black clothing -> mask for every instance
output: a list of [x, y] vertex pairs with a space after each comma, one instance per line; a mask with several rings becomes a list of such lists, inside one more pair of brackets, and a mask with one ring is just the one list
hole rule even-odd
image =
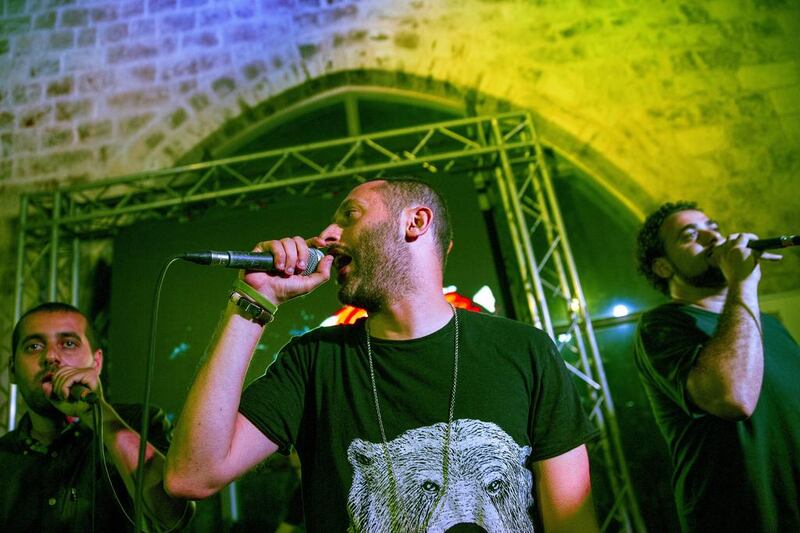
[[[94, 507], [94, 530], [98, 532], [109, 531], [133, 531], [133, 525], [123, 513], [113, 495], [101, 463], [100, 449], [96, 453], [96, 480], [92, 479], [92, 453], [94, 433], [74, 422], [67, 425], [56, 440], [47, 447], [30, 437], [31, 421], [29, 415], [25, 414], [16, 429], [0, 437], [0, 523], [2, 531], [49, 532], [86, 532], [92, 529], [92, 484], [95, 483], [96, 501]], [[162, 412], [154, 407], [151, 411], [148, 441], [163, 452], [168, 449], [170, 424]], [[130, 518], [134, 518], [132, 501], [111, 459], [106, 452], [107, 465], [116, 493]], [[140, 405], [114, 405], [115, 410], [125, 422], [138, 431], [141, 425], [142, 410]]]
[[719, 314], [686, 305], [670, 303], [645, 313], [640, 321], [635, 352], [635, 359], [658, 425], [667, 443], [674, 467], [673, 484], [681, 527], [685, 531], [751, 531], [755, 532], [800, 531], [800, 348], [781, 324], [771, 316], [761, 315], [764, 340], [764, 373], [760, 396], [755, 410], [750, 418], [739, 422], [727, 421], [702, 411], [691, 403], [686, 387], [688, 374], [703, 346], [717, 330]]
[[[594, 432], [583, 412], [572, 379], [552, 341], [539, 329], [499, 317], [459, 311], [459, 352], [458, 375], [449, 460], [449, 483], [443, 488], [442, 460], [454, 370], [454, 322], [420, 339], [401, 341], [371, 339], [375, 378], [391, 461], [386, 460], [377, 418], [367, 358], [364, 320], [351, 326], [323, 327], [291, 340], [265, 374], [245, 389], [239, 410], [285, 453], [295, 445], [303, 466], [303, 497], [308, 531], [357, 531], [419, 530], [437, 493], [444, 490], [444, 500], [455, 497], [468, 515], [455, 522], [518, 523], [519, 531], [531, 530], [531, 463], [560, 455], [586, 442]], [[397, 495], [392, 496], [390, 469], [395, 475]], [[430, 520], [444, 520], [445, 511], [435, 512]]]

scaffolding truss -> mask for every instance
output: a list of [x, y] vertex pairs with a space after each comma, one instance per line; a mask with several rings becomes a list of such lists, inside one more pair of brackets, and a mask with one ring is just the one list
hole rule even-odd
[[[18, 247], [14, 323], [24, 309], [44, 300], [60, 300], [78, 304], [82, 261], [89, 243], [109, 242], [119, 229], [146, 220], [187, 219], [212, 206], [267, 205], [293, 195], [320, 197], [349, 189], [356, 182], [398, 174], [444, 174], [471, 179], [488, 202], [498, 229], [498, 238], [508, 244], [501, 247], [514, 310], [518, 319], [532, 323], [554, 337], [569, 368], [585, 386], [579, 388], [600, 437], [591, 446], [592, 460], [601, 461], [613, 499], [601, 519], [603, 531], [645, 531], [630, 481], [620, 441], [615, 412], [583, 294], [540, 141], [529, 113], [515, 112], [486, 117], [474, 117], [261, 152], [68, 187], [56, 191], [27, 194], [22, 198]], [[4, 392], [8, 415], [6, 429], [12, 429], [18, 413], [14, 386]]]

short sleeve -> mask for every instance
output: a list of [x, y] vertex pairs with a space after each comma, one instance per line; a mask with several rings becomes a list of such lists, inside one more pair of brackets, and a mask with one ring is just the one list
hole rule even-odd
[[550, 338], [545, 333], [535, 337], [532, 348], [535, 353], [536, 371], [531, 407], [532, 411], [529, 420], [529, 437], [532, 444], [531, 462], [555, 457], [575, 448], [593, 438], [597, 433], [584, 411], [571, 374], [565, 364], [563, 358]]
[[244, 416], [272, 441], [278, 445], [281, 453], [288, 454], [298, 435], [304, 410], [308, 377], [308, 362], [303, 344], [297, 339], [293, 339], [279, 354], [264, 374], [245, 388], [240, 402], [239, 411]]
[[686, 387], [688, 375], [696, 360], [699, 352], [708, 339], [708, 335], [698, 328], [693, 317], [673, 306], [663, 306], [643, 315], [639, 323], [634, 349], [635, 361], [641, 375], [648, 385], [667, 397], [685, 413], [691, 416], [700, 414], [691, 402]]

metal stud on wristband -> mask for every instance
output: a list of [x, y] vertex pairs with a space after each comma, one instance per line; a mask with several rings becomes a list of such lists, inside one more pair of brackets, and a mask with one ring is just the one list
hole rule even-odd
[[252, 301], [246, 296], [234, 289], [230, 295], [230, 301], [240, 309], [242, 313], [248, 317], [253, 321], [263, 326], [273, 321], [274, 319], [274, 314]]

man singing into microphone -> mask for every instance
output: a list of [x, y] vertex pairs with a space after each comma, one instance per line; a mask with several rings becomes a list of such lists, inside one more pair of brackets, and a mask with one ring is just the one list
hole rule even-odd
[[[585, 442], [593, 434], [565, 365], [552, 341], [540, 330], [502, 318], [456, 310], [445, 300], [442, 289], [444, 264], [452, 241], [445, 202], [428, 184], [413, 179], [364, 182], [349, 193], [322, 234], [306, 241], [298, 237], [262, 242], [255, 249], [272, 253], [278, 273], [248, 272], [235, 285], [215, 342], [190, 391], [167, 460], [166, 486], [170, 492], [186, 498], [204, 498], [214, 493], [277, 451], [297, 450], [302, 464], [302, 489], [308, 532], [381, 532], [460, 531], [529, 532], [540, 519], [546, 531], [596, 531]], [[246, 370], [265, 326], [273, 320], [278, 305], [309, 292], [329, 279], [332, 270], [340, 287], [339, 300], [368, 310], [369, 317], [350, 326], [322, 327], [292, 340], [262, 377], [242, 391]], [[312, 275], [301, 276], [309, 256], [309, 245], [329, 251]]]
[[638, 237], [639, 269], [657, 289], [668, 295], [672, 301], [644, 314], [639, 324], [634, 357], [658, 425], [668, 445], [673, 465], [673, 486], [682, 530], [691, 532], [734, 531], [765, 532], [800, 531], [800, 348], [778, 321], [759, 312], [758, 287], [761, 275], [760, 259], [780, 259], [775, 254], [753, 252], [746, 244], [757, 237], [750, 234], [732, 234], [724, 237], [716, 223], [708, 218], [693, 202], [666, 203], [646, 219]]
[[[25, 313], [14, 328], [9, 366], [12, 382], [16, 384], [29, 410], [21, 419], [18, 427], [0, 438], [0, 524], [4, 532], [65, 531], [133, 531], [132, 495], [134, 491], [140, 439], [138, 433], [128, 424], [138, 424], [142, 409], [137, 406], [112, 406], [105, 401], [99, 379], [104, 358], [91, 323], [77, 308], [67, 304], [52, 302], [39, 305]], [[156, 447], [148, 444], [144, 472], [144, 513], [147, 531], [172, 531], [185, 525], [192, 516], [194, 503], [169, 497], [163, 488], [164, 455]], [[163, 414], [151, 417], [150, 442], [166, 448], [168, 423]], [[98, 411], [100, 424], [96, 425], [93, 409]], [[99, 434], [103, 443], [93, 449]]]

